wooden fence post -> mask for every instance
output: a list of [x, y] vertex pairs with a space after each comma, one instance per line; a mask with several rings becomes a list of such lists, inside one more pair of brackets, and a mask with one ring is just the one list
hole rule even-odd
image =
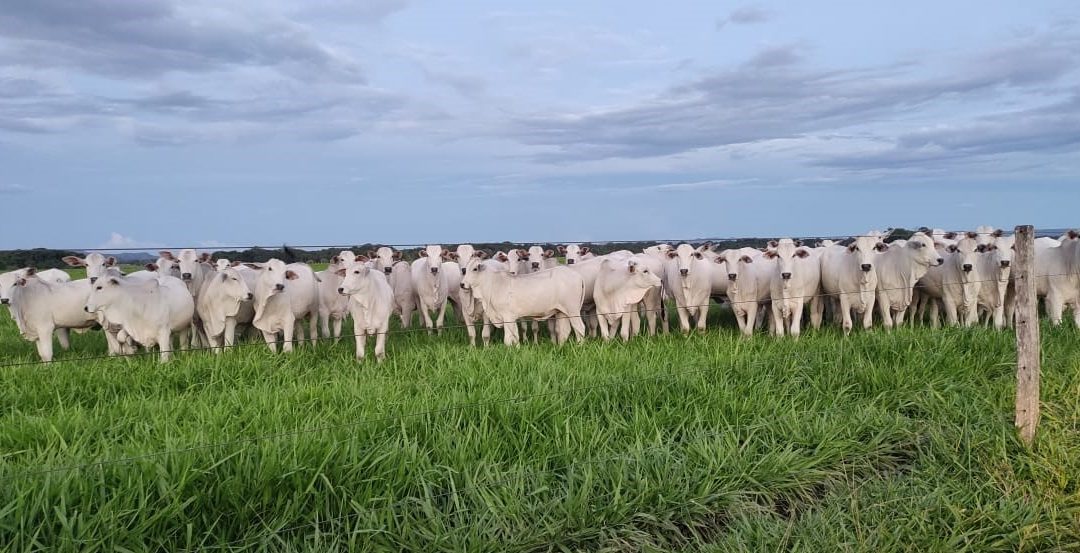
[[1017, 360], [1017, 384], [1015, 410], [1015, 424], [1019, 431], [1021, 439], [1030, 447], [1033, 443], [1040, 416], [1040, 333], [1035, 282], [1034, 237], [1034, 228], [1030, 224], [1015, 227], [1015, 255], [1013, 272], [1016, 304], [1015, 309], [1015, 317]]

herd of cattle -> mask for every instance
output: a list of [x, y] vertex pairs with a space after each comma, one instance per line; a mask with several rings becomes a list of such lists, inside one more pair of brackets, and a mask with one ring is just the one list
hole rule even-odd
[[[711, 300], [730, 305], [741, 333], [748, 335], [767, 324], [775, 336], [798, 336], [805, 316], [816, 329], [829, 317], [850, 332], [855, 314], [870, 329], [876, 312], [886, 328], [923, 318], [938, 326], [941, 309], [950, 325], [972, 325], [982, 320], [1000, 329], [1013, 322], [1011, 266], [1014, 238], [989, 227], [961, 234], [929, 229], [899, 241], [875, 231], [837, 243], [827, 240], [812, 247], [791, 239], [774, 240], [762, 249], [744, 248], [715, 251], [709, 246], [657, 244], [637, 253], [625, 250], [597, 256], [580, 245], [559, 246], [558, 253], [538, 247], [490, 254], [462, 244], [451, 251], [435, 244], [420, 250], [416, 261], [405, 261], [401, 252], [385, 247], [361, 256], [344, 250], [319, 273], [303, 262], [231, 263], [194, 250], [165, 251], [143, 270], [123, 275], [113, 258], [97, 253], [62, 258], [68, 265], [86, 268], [87, 278], [72, 281], [66, 271], [26, 268], [0, 275], [0, 300], [8, 306], [23, 338], [35, 342], [42, 361], [52, 361], [54, 334], [63, 348], [69, 348], [68, 331], [101, 327], [111, 355], [132, 354], [137, 346], [159, 348], [162, 361], [168, 361], [176, 334], [181, 348], [206, 346], [217, 351], [235, 344], [238, 331], [258, 329], [273, 352], [280, 337], [285, 353], [304, 337], [303, 321], [308, 323], [307, 340], [316, 341], [320, 322], [323, 336], [339, 339], [345, 317], [353, 318], [357, 358], [364, 358], [367, 336], [375, 337], [374, 355], [382, 360], [392, 314], [407, 328], [418, 310], [428, 331], [442, 330], [448, 302], [476, 346], [478, 325], [483, 345], [489, 345], [493, 326], [502, 329], [505, 345], [519, 344], [523, 333], [537, 341], [543, 321], [553, 342], [564, 343], [573, 332], [579, 340], [591, 334], [609, 339], [618, 333], [625, 341], [640, 332], [644, 317], [649, 334], [668, 330], [667, 304], [674, 303], [681, 331], [704, 330]], [[1058, 239], [1038, 238], [1035, 247], [1037, 292], [1052, 323], [1059, 324], [1068, 305], [1080, 327], [1080, 232], [1070, 231]]]

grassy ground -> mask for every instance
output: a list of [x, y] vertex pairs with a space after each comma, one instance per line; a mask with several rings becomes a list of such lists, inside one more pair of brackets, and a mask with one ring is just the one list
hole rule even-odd
[[[857, 333], [846, 339], [832, 329], [809, 333], [798, 342], [761, 337], [740, 341], [728, 325], [703, 336], [664, 336], [631, 342], [468, 349], [461, 329], [434, 338], [418, 332], [390, 336], [388, 362], [357, 364], [350, 343], [304, 348], [290, 356], [272, 356], [262, 345], [243, 347], [219, 356], [191, 352], [162, 367], [151, 357], [80, 362], [63, 360], [106, 351], [100, 335], [84, 334], [51, 366], [0, 367], [0, 543], [7, 550], [534, 551], [1038, 551], [1080, 549], [1080, 336], [1075, 328], [1044, 329], [1044, 417], [1035, 449], [1029, 452], [1015, 440], [1011, 419], [1014, 382], [1014, 337], [983, 329]], [[0, 363], [34, 360], [33, 346], [19, 339], [9, 318], [0, 315]]]

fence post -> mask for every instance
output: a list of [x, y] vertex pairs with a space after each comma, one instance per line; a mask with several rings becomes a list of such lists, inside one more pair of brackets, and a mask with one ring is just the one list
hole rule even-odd
[[1034, 228], [1030, 224], [1015, 227], [1015, 255], [1013, 272], [1016, 304], [1015, 309], [1015, 317], [1017, 360], [1017, 384], [1015, 410], [1015, 424], [1024, 443], [1030, 447], [1033, 443], [1040, 416], [1040, 333], [1035, 282], [1034, 237]]

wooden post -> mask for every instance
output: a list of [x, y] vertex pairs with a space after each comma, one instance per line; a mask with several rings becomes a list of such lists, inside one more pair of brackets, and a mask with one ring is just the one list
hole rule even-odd
[[1034, 229], [1030, 224], [1015, 227], [1015, 256], [1013, 270], [1016, 303], [1015, 310], [1016, 321], [1017, 365], [1017, 387], [1015, 409], [1015, 424], [1025, 445], [1032, 446], [1040, 416], [1040, 333], [1035, 282], [1034, 237]]

